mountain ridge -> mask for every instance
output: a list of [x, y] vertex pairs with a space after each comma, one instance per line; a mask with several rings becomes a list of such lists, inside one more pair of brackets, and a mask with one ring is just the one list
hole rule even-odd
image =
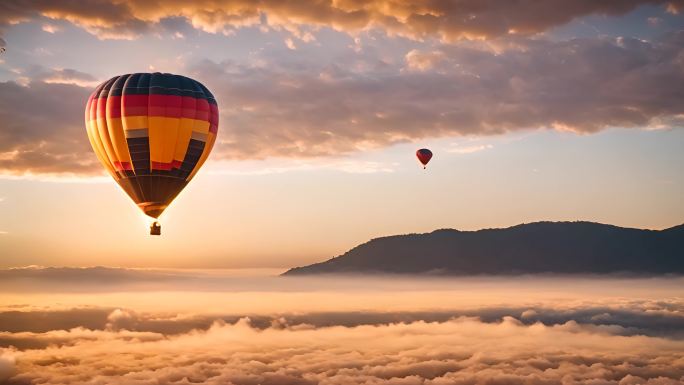
[[661, 230], [638, 229], [585, 221], [563, 222], [542, 221], [521, 224], [505, 228], [492, 228], [469, 231], [450, 229], [438, 229], [428, 233], [417, 233], [379, 237], [358, 245], [343, 254], [321, 262], [288, 270], [284, 276], [319, 274], [356, 273], [383, 273], [414, 274], [439, 273], [451, 275], [487, 274], [500, 275], [535, 273], [611, 273], [624, 272], [661, 274], [666, 273], [684, 273], [684, 224]]

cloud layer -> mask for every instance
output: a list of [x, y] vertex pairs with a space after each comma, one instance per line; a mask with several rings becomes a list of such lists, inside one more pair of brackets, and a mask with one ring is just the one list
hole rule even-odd
[[[527, 325], [510, 316], [499, 322], [485, 323], [475, 318], [461, 317], [442, 322], [417, 322], [373, 325], [316, 327], [311, 325], [288, 326], [277, 322], [265, 329], [253, 328], [246, 317], [234, 324], [216, 323], [205, 331], [194, 331], [175, 336], [115, 329], [95, 330], [80, 328], [36, 334], [18, 332], [18, 337], [49, 341], [49, 345], [25, 350], [8, 349], [3, 352], [1, 364], [6, 384], [26, 384], [36, 382], [48, 384], [84, 384], [93, 381], [99, 384], [379, 384], [541, 384], [562, 383], [589, 384], [676, 384], [684, 380], [684, 363], [681, 356], [684, 342], [653, 337], [616, 335], [611, 327], [600, 328], [571, 321], [549, 327], [539, 323]], [[110, 318], [126, 318], [125, 313], [111, 313]]]
[[[221, 134], [212, 159], [259, 159], [271, 157], [307, 158], [321, 156], [337, 156], [424, 138], [460, 135], [490, 135], [522, 130], [555, 128], [583, 133], [592, 133], [608, 127], [656, 128], [681, 126], [684, 110], [684, 31], [678, 31], [651, 42], [628, 38], [577, 39], [559, 42], [522, 39], [500, 41], [496, 44], [444, 45], [428, 51], [414, 50], [408, 53], [402, 62], [394, 65], [384, 64], [374, 55], [360, 54], [349, 57], [347, 65], [302, 63], [296, 67], [275, 61], [266, 66], [206, 61], [193, 65], [188, 71], [209, 86], [220, 101]], [[93, 81], [90, 75], [69, 69], [41, 70], [26, 73], [33, 77], [24, 85], [9, 81], [0, 84], [0, 118], [4, 123], [0, 136], [0, 171], [13, 174], [60, 173], [86, 174], [101, 172], [85, 138], [82, 120], [83, 105], [90, 88], [78, 86]]]
[[[555, 1], [489, 2], [462, 0], [455, 2], [359, 2], [351, 1], [302, 3], [273, 1], [247, 2], [196, 2], [192, 3], [100, 0], [91, 2], [16, 1], [0, 4], [0, 27], [44, 17], [71, 22], [102, 38], [133, 38], [150, 33], [188, 33], [190, 29], [226, 33], [245, 25], [259, 25], [264, 29], [288, 30], [290, 47], [316, 40], [318, 28], [325, 26], [351, 33], [372, 29], [417, 40], [409, 44], [405, 40], [389, 51], [382, 47], [388, 36], [370, 33], [333, 57], [323, 50], [314, 55], [255, 50], [255, 54], [239, 62], [203, 60], [182, 64], [184, 72], [204, 82], [218, 97], [221, 116], [221, 133], [211, 159], [235, 160], [277, 158], [343, 157], [363, 150], [383, 148], [393, 144], [447, 136], [500, 134], [518, 130], [557, 129], [589, 134], [610, 127], [667, 128], [682, 127], [684, 111], [684, 31], [673, 31], [650, 41], [626, 37], [579, 38], [564, 41], [550, 40], [535, 34], [588, 14], [621, 15], [643, 4], [662, 5], [672, 14], [681, 9], [682, 1]], [[85, 99], [98, 80], [84, 69], [48, 68], [27, 63], [24, 68], [11, 69], [17, 78], [0, 83], [0, 174], [60, 174], [93, 175], [103, 173], [85, 137], [82, 119]], [[57, 21], [42, 25], [44, 31], [59, 34]]]
[[666, 5], [671, 12], [675, 12], [682, 7], [682, 0], [626, 0], [603, 2], [580, 0], [569, 2], [561, 0], [544, 1], [530, 0], [511, 2], [464, 0], [451, 2], [429, 1], [378, 1], [364, 2], [349, 0], [342, 1], [286, 2], [275, 0], [247, 1], [197, 1], [190, 3], [178, 0], [162, 1], [127, 0], [123, 1], [95, 0], [84, 2], [67, 1], [57, 2], [42, 0], [20, 0], [0, 4], [0, 26], [33, 19], [41, 16], [70, 22], [103, 39], [132, 39], [161, 28], [168, 29], [168, 19], [181, 19], [195, 28], [209, 33], [228, 33], [243, 26], [260, 25], [289, 31], [294, 37], [306, 40], [311, 38], [310, 31], [324, 26], [351, 33], [374, 28], [384, 30], [387, 34], [419, 39], [435, 37], [449, 42], [463, 38], [490, 38], [510, 34], [535, 34], [588, 14], [618, 15], [623, 14], [642, 4]]
[[[5, 384], [251, 384], [560, 384], [677, 384], [684, 381], [684, 308], [680, 278], [653, 278], [647, 279], [519, 277], [515, 279], [476, 278], [452, 280], [374, 277], [309, 279], [235, 276], [228, 272], [170, 272], [116, 269], [30, 269], [7, 269], [2, 277], [10, 281], [0, 302], [0, 383]], [[91, 295], [100, 277], [104, 277], [99, 294]], [[126, 282], [147, 283], [134, 291]], [[33, 282], [33, 287], [16, 286], [22, 280]], [[63, 281], [74, 287], [65, 292]], [[92, 274], [91, 281], [80, 279]]]
[[651, 43], [627, 38], [582, 39], [560, 42], [524, 39], [504, 42], [501, 46], [445, 46], [426, 52], [413, 50], [407, 54], [405, 65], [397, 69], [369, 59], [362, 64], [371, 70], [355, 71], [353, 66], [344, 67], [333, 65], [321, 68], [304, 67], [300, 71], [275, 67], [257, 68], [205, 61], [194, 69], [196, 76], [210, 80], [222, 105], [223, 146], [217, 148], [220, 157], [237, 158], [280, 156], [319, 156], [345, 153], [429, 137], [456, 135], [487, 135], [527, 129], [550, 128], [590, 133], [609, 127], [673, 127], [684, 112], [684, 60], [684, 32], [676, 32]]

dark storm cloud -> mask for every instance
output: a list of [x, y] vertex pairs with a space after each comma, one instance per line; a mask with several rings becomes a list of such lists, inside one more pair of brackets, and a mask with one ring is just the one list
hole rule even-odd
[[243, 26], [265, 23], [273, 27], [287, 30], [297, 37], [304, 37], [306, 29], [324, 26], [351, 33], [372, 28], [382, 29], [389, 34], [418, 39], [434, 37], [449, 41], [465, 38], [490, 38], [511, 33], [522, 34], [535, 34], [579, 17], [592, 14], [619, 15], [645, 4], [666, 6], [671, 13], [681, 8], [682, 0], [621, 0], [607, 1], [577, 0], [573, 1], [553, 0], [498, 1], [491, 0], [423, 1], [393, 0], [362, 1], [348, 0], [340, 1], [286, 2], [275, 0], [247, 1], [224, 1], [202, 0], [189, 3], [181, 0], [163, 1], [130, 0], [118, 1], [99, 0], [81, 1], [15, 0], [0, 3], [0, 25], [29, 20], [41, 16], [68, 21], [101, 38], [135, 38], [156, 29], [160, 21], [169, 18], [184, 18], [197, 29], [213, 33], [220, 32], [226, 33]]

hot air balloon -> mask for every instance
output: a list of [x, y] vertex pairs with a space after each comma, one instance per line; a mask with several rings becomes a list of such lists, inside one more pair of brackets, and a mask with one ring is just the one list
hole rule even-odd
[[416, 152], [416, 156], [420, 162], [424, 167], [425, 170], [426, 166], [431, 159], [433, 155], [431, 151], [428, 149], [422, 148], [424, 149], [420, 149]]
[[98, 86], [88, 99], [85, 111], [85, 121], [88, 137], [96, 155], [108, 172], [145, 214], [155, 219], [150, 234], [160, 235], [160, 227], [156, 220], [194, 176], [207, 158], [215, 142], [218, 128], [218, 109], [216, 100], [207, 88], [195, 80], [182, 76], [164, 73], [136, 73], [113, 77]]

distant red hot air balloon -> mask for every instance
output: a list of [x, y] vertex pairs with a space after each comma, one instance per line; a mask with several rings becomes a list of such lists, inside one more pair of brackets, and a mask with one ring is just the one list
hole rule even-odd
[[433, 155], [433, 153], [428, 149], [422, 148], [424, 149], [420, 149], [416, 152], [416, 156], [421, 163], [424, 167], [425, 170], [426, 166], [431, 159]]

